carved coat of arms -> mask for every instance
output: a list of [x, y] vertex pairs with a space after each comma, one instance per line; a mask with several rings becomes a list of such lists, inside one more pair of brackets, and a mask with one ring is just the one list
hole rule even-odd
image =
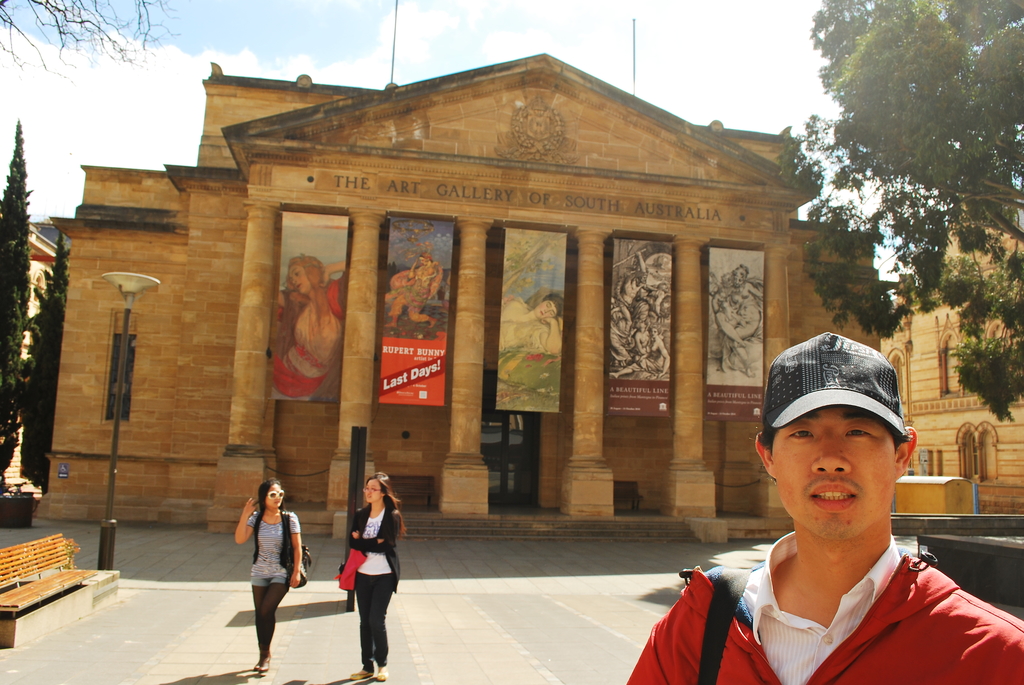
[[500, 139], [503, 144], [496, 147], [496, 152], [500, 157], [517, 160], [550, 162], [568, 164], [574, 163], [579, 157], [575, 153], [575, 142], [566, 137], [564, 120], [558, 112], [537, 95], [528, 105], [518, 107], [513, 115], [511, 129], [507, 134], [502, 135]]

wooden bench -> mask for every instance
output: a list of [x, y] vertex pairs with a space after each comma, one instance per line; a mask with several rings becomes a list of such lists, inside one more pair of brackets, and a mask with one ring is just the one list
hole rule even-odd
[[24, 611], [52, 597], [58, 597], [81, 585], [83, 581], [96, 575], [96, 571], [74, 569], [73, 557], [79, 549], [73, 540], [64, 538], [60, 533], [48, 537], [0, 550], [0, 618], [5, 619], [15, 618]]
[[630, 510], [638, 510], [643, 496], [639, 493], [638, 482], [634, 481], [613, 481], [613, 498], [615, 502], [626, 501], [630, 501]]
[[398, 496], [404, 502], [411, 496], [425, 496], [428, 507], [431, 503], [431, 499], [435, 494], [434, 481], [434, 477], [429, 475], [389, 475], [389, 479], [393, 485]]

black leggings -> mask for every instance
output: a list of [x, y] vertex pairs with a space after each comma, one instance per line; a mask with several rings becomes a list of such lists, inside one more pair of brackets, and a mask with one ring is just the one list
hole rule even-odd
[[255, 620], [259, 647], [269, 649], [275, 630], [276, 621], [275, 612], [290, 587], [286, 584], [278, 583], [272, 583], [268, 586], [252, 586], [255, 611]]
[[379, 575], [371, 575], [356, 573], [355, 591], [360, 619], [360, 634], [362, 669], [372, 673], [374, 660], [379, 668], [386, 666], [389, 652], [385, 622], [388, 607], [396, 586], [396, 578], [394, 573]]

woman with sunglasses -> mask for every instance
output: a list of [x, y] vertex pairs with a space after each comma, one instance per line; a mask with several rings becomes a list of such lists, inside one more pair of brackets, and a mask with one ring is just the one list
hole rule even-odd
[[360, 634], [362, 669], [350, 676], [352, 680], [374, 679], [374, 663], [377, 664], [376, 680], [385, 681], [388, 677], [387, 663], [388, 647], [385, 620], [392, 593], [396, 592], [400, 573], [398, 559], [395, 547], [398, 539], [405, 535], [405, 527], [400, 510], [400, 502], [386, 474], [377, 472], [367, 480], [363, 492], [367, 505], [356, 512], [351, 532], [350, 547], [366, 554], [366, 558], [356, 573], [355, 591], [360, 619]]
[[[284, 491], [278, 479], [269, 479], [260, 484], [257, 499], [249, 498], [243, 508], [235, 533], [235, 543], [243, 544], [256, 534], [251, 577], [260, 660], [253, 670], [265, 674], [270, 668], [270, 646], [276, 624], [275, 611], [289, 589], [298, 585], [301, 562], [301, 534], [298, 516], [283, 509]], [[291, 559], [292, 573], [285, 568]]]

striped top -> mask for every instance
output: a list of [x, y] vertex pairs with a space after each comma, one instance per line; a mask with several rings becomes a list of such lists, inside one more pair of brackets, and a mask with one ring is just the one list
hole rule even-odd
[[[257, 558], [251, 569], [251, 577], [258, 578], [270, 578], [289, 575], [287, 571], [280, 562], [281, 552], [283, 544], [283, 526], [281, 522], [271, 524], [261, 520], [259, 528], [256, 532], [258, 543], [258, 551]], [[293, 513], [289, 512], [291, 527], [291, 533], [301, 533], [298, 517]], [[246, 523], [250, 527], [254, 527], [258, 512], [253, 512]]]

